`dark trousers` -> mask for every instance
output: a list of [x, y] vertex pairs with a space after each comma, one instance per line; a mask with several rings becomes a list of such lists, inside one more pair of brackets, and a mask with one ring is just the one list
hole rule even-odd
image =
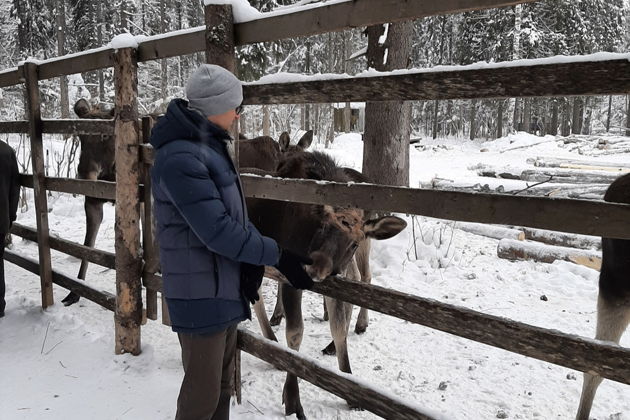
[[182, 350], [182, 360], [185, 373], [178, 398], [176, 420], [229, 420], [230, 402], [236, 345], [236, 324], [225, 330], [212, 335], [199, 335], [178, 333], [179, 340]]
[[4, 264], [4, 248], [5, 234], [0, 231], [0, 314], [1, 316], [4, 312], [6, 304], [5, 299], [5, 291], [6, 285], [5, 287]]

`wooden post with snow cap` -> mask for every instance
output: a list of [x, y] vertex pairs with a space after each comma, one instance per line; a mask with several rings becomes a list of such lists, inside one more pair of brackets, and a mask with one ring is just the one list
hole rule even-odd
[[[236, 75], [235, 35], [234, 22], [232, 6], [229, 4], [207, 4], [204, 8], [206, 29], [205, 44], [206, 63], [218, 65], [225, 68]], [[230, 131], [232, 136], [235, 140], [234, 146], [234, 162], [238, 167], [238, 147], [237, 143], [239, 138], [238, 125], [236, 122]]]
[[[220, 65], [236, 75], [235, 36], [234, 23], [232, 7], [230, 4], [206, 4], [204, 10], [205, 16], [206, 32], [205, 37], [206, 43], [205, 47], [206, 63]], [[241, 404], [241, 381], [240, 350], [236, 349], [235, 364], [232, 394], [235, 395], [237, 403]], [[238, 142], [238, 124], [235, 122], [230, 130], [233, 138]], [[238, 165], [238, 145], [235, 143], [233, 159], [236, 165]]]
[[116, 354], [129, 353], [136, 355], [141, 352], [140, 326], [142, 318], [140, 238], [139, 167], [139, 131], [137, 101], [137, 58], [135, 48], [126, 47], [117, 49], [114, 55], [115, 103], [115, 134], [116, 198], [115, 211], [116, 292], [115, 331], [115, 350]]
[[53, 305], [53, 301], [51, 256], [49, 242], [48, 210], [45, 181], [45, 175], [43, 145], [43, 135], [40, 104], [40, 97], [38, 83], [38, 65], [31, 62], [25, 62], [21, 68], [27, 95], [27, 108], [31, 146], [34, 197], [36, 216], [37, 236], [42, 296], [42, 308], [45, 309], [49, 306]]

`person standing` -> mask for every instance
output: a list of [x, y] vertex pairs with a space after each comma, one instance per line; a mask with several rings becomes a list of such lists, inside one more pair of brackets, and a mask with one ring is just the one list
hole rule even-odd
[[260, 234], [248, 219], [245, 201], [238, 173], [228, 151], [228, 143], [232, 141], [228, 131], [242, 110], [242, 86], [240, 80], [221, 66], [202, 64], [189, 78], [186, 88], [188, 100], [176, 99], [171, 101], [164, 116], [155, 124], [150, 141], [156, 152], [151, 175], [164, 295], [166, 299], [173, 331], [177, 332], [182, 352], [184, 375], [177, 402], [176, 420], [228, 419], [236, 342], [236, 325], [252, 316], [248, 302], [256, 302], [264, 271], [264, 265], [276, 266], [295, 288], [312, 288], [313, 282], [304, 269], [303, 264], [311, 264], [310, 259], [279, 248], [273, 239]]
[[6, 306], [5, 297], [6, 285], [4, 271], [4, 248], [6, 244], [6, 238], [10, 230], [12, 223], [16, 220], [19, 197], [19, 174], [16, 156], [14, 150], [6, 143], [0, 141], [0, 245], [0, 317], [4, 316]]

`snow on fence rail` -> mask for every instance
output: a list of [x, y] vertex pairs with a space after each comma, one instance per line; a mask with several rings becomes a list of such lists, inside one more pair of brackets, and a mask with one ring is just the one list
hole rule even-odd
[[[518, 4], [531, 1], [474, 0], [463, 5], [459, 0], [436, 2], [404, 2], [400, 0], [363, 0], [344, 2], [233, 24], [230, 6], [206, 6], [206, 23], [225, 16], [221, 33], [230, 38], [217, 41], [230, 47], [222, 52], [207, 34], [220, 26], [194, 29], [140, 41], [138, 48], [104, 48], [35, 63], [30, 61], [15, 69], [0, 72], [0, 88], [25, 82], [28, 96], [29, 121], [0, 122], [0, 132], [29, 132], [34, 166], [32, 177], [22, 176], [22, 184], [35, 189], [37, 231], [15, 224], [12, 232], [38, 241], [39, 263], [8, 251], [5, 258], [39, 275], [42, 280], [42, 306], [52, 304], [52, 281], [116, 312], [116, 352], [139, 353], [140, 287], [142, 277], [153, 316], [157, 316], [157, 293], [161, 286], [151, 229], [145, 229], [144, 270], [140, 270], [138, 208], [142, 200], [148, 201], [150, 180], [147, 175], [152, 156], [150, 147], [139, 147], [137, 87], [134, 83], [138, 62], [204, 51], [208, 61], [233, 66], [235, 45], [302, 36], [434, 15]], [[523, 62], [510, 66], [496, 65], [485, 68], [457, 68], [352, 77], [341, 77], [285, 83], [252, 84], [245, 86], [245, 104], [418, 99], [482, 98], [629, 93], [630, 89], [630, 64], [626, 55], [577, 58], [572, 61]], [[390, 187], [362, 184], [347, 185], [243, 176], [248, 196], [322, 204], [351, 205], [368, 209], [393, 211], [466, 221], [519, 225], [630, 239], [630, 205], [532, 197], [522, 197]], [[419, 324], [546, 361], [630, 384], [630, 349], [540, 328], [371, 285], [331, 278], [314, 286], [314, 291]], [[116, 285], [133, 291], [126, 296], [104, 293], [53, 271], [50, 265], [50, 248], [108, 266], [112, 264], [111, 254], [48, 236], [46, 189], [116, 200]], [[112, 121], [41, 120], [38, 80], [114, 66], [117, 117]], [[44, 177], [42, 133], [74, 133], [116, 135], [118, 167], [120, 184]], [[318, 377], [311, 375], [308, 359], [288, 351], [274, 355], [268, 343], [240, 330], [240, 347], [348, 400], [355, 400], [352, 391], [362, 384], [332, 371]], [[400, 418], [401, 405], [411, 418], [432, 418], [421, 410], [405, 403], [399, 404], [386, 395], [369, 390], [358, 404], [382, 416]], [[147, 139], [151, 124], [143, 120], [143, 137]], [[151, 221], [150, 206], [145, 206], [145, 218]], [[140, 189], [141, 178], [147, 188]]]

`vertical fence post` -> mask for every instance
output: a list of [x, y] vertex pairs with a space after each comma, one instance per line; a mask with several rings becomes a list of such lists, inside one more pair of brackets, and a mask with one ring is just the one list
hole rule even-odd
[[[231, 5], [219, 4], [208, 4], [204, 9], [206, 29], [206, 63], [219, 65], [236, 74], [235, 36], [233, 14]], [[233, 386], [233, 393], [236, 397], [237, 403], [241, 403], [240, 350], [236, 349], [235, 366]], [[238, 124], [233, 124], [231, 132], [236, 142], [238, 142]], [[233, 151], [236, 165], [238, 166], [238, 145], [236, 144]]]
[[[149, 164], [141, 163], [144, 188], [144, 206], [142, 231], [143, 241], [143, 256], [144, 260], [143, 279], [146, 275], [157, 273], [159, 266], [158, 248], [155, 239], [153, 229], [151, 182], [150, 170], [151, 166]], [[153, 320], [157, 320], [157, 291], [152, 289], [146, 288], [146, 318]], [[153, 119], [149, 116], [142, 117], [142, 140], [144, 144], [149, 144], [150, 135], [153, 125]]]
[[141, 350], [140, 329], [142, 318], [140, 239], [139, 182], [139, 131], [137, 101], [137, 63], [136, 50], [132, 48], [119, 48], [114, 55], [115, 103], [115, 148], [116, 184], [115, 227], [116, 275], [115, 350], [117, 354], [126, 353], [139, 354]]
[[27, 97], [27, 110], [29, 125], [29, 132], [31, 143], [32, 164], [35, 206], [39, 256], [40, 275], [42, 294], [42, 308], [45, 309], [53, 304], [52, 276], [51, 259], [49, 240], [48, 209], [45, 182], [45, 175], [40, 98], [38, 83], [38, 68], [36, 63], [25, 62], [21, 69], [25, 82]]

